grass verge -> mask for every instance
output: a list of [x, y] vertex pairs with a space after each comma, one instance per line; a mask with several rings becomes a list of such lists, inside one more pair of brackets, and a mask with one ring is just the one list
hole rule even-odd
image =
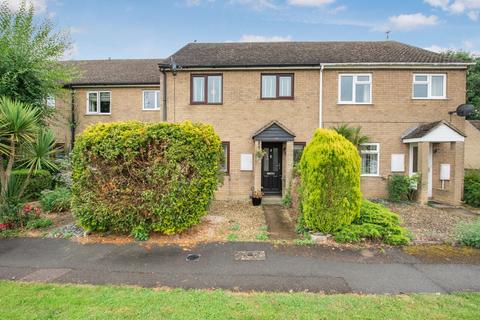
[[0, 292], [1, 318], [6, 319], [445, 319], [449, 318], [466, 319], [477, 319], [480, 312], [480, 293], [460, 293], [445, 295], [421, 294], [392, 296], [388, 295], [325, 295], [302, 293], [234, 293], [218, 290], [213, 291], [176, 289], [170, 290], [104, 286], [66, 285], [40, 284], [0, 281]]

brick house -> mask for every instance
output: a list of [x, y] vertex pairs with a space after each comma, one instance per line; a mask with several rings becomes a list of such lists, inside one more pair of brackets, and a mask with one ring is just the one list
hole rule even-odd
[[465, 132], [466, 136], [465, 143], [465, 158], [464, 162], [465, 166], [465, 169], [480, 169], [480, 120], [470, 120], [465, 122]]
[[[57, 100], [57, 107], [61, 112], [56, 124], [57, 137], [70, 147], [72, 138], [92, 122], [129, 120], [178, 122], [188, 120], [212, 124], [222, 140], [226, 157], [224, 165], [225, 179], [216, 196], [220, 199], [247, 200], [252, 190], [262, 189], [268, 195], [277, 196], [285, 194], [291, 178], [293, 166], [316, 128], [337, 126], [343, 123], [362, 127], [362, 133], [371, 137], [371, 143], [361, 146], [362, 168], [362, 191], [365, 197], [385, 197], [387, 180], [389, 175], [422, 173], [418, 200], [425, 203], [429, 199], [455, 204], [460, 203], [463, 186], [465, 118], [448, 114], [465, 101], [467, 64], [453, 60], [445, 56], [393, 41], [375, 42], [294, 42], [272, 43], [189, 43], [166, 60], [106, 60], [69, 62], [82, 71], [82, 77], [67, 86], [72, 94]], [[77, 123], [76, 128], [69, 131], [67, 124], [73, 120]]]

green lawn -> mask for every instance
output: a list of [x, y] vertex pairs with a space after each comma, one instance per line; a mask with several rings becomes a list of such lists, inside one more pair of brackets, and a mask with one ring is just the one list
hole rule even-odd
[[321, 295], [302, 293], [258, 293], [244, 294], [221, 291], [183, 290], [160, 290], [126, 287], [36, 284], [0, 281], [0, 319], [187, 319], [390, 319], [478, 319], [480, 314], [480, 293], [463, 293], [448, 295], [425, 294], [392, 296], [380, 295]]

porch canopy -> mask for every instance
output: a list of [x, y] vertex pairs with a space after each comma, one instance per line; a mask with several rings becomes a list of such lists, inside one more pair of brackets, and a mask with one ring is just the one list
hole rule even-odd
[[[463, 159], [465, 134], [448, 122], [443, 120], [420, 125], [410, 130], [402, 137], [402, 141], [410, 146], [409, 153], [410, 173], [414, 173], [413, 169], [415, 165], [415, 172], [421, 173], [420, 190], [418, 200], [422, 203], [427, 203], [430, 198], [439, 201], [456, 205], [460, 203], [462, 194], [461, 193], [463, 182]], [[448, 174], [444, 173], [448, 178], [441, 179], [441, 167], [448, 168]], [[450, 179], [450, 167], [452, 167], [452, 175]], [[444, 184], [446, 179], [449, 184]]]
[[253, 141], [272, 142], [281, 142], [294, 141], [295, 135], [283, 125], [279, 121], [274, 120], [269, 123], [256, 132], [252, 137]]

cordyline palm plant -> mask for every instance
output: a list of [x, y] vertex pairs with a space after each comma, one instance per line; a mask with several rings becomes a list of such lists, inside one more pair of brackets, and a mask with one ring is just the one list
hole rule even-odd
[[[5, 97], [0, 97], [0, 201], [3, 202], [13, 195], [19, 198], [23, 197], [23, 193], [30, 180], [31, 175], [37, 170], [44, 169], [55, 170], [56, 166], [52, 159], [52, 157], [55, 152], [55, 142], [53, 133], [40, 125], [40, 121], [39, 112], [32, 106], [17, 102]], [[19, 163], [28, 169], [28, 177], [22, 182], [12, 180], [12, 173], [15, 163]]]
[[337, 133], [343, 136], [359, 149], [361, 144], [367, 143], [370, 141], [370, 137], [361, 133], [361, 127], [352, 127], [347, 124], [342, 124], [337, 127], [333, 128]]

